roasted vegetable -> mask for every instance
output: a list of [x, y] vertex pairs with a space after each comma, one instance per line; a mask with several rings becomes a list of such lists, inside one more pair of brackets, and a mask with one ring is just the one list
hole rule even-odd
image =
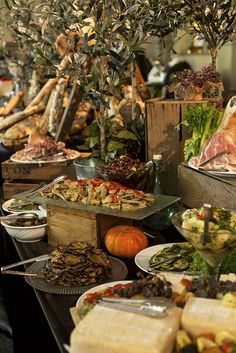
[[107, 207], [127, 211], [133, 211], [150, 206], [155, 201], [155, 197], [154, 195], [137, 190], [130, 189], [114, 182], [104, 182], [104, 180], [96, 179], [81, 179], [76, 181], [67, 179], [64, 182], [55, 184], [41, 193], [41, 196], [56, 199], [61, 199], [65, 201], [78, 202], [84, 204], [86, 204]]
[[192, 259], [192, 253], [186, 255], [178, 259], [172, 261], [166, 262], [160, 265], [158, 265], [158, 263], [166, 259], [166, 260], [173, 257], [173, 256], [184, 253], [189, 250], [193, 249], [191, 244], [189, 243], [179, 243], [163, 249], [154, 254], [151, 258], [149, 264], [152, 269], [159, 270], [169, 270], [180, 271], [187, 270], [189, 267], [191, 263]]
[[48, 260], [44, 266], [43, 272], [47, 281], [51, 283], [58, 284], [64, 286], [81, 286], [101, 282], [110, 278], [111, 276], [111, 263], [109, 258], [101, 249], [97, 249], [91, 245], [85, 242], [75, 242], [67, 245], [61, 245], [57, 247], [57, 249], [52, 252], [52, 258]]

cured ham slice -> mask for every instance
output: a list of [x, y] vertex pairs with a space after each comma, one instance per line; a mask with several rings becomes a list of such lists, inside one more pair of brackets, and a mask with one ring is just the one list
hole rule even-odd
[[25, 145], [24, 149], [20, 150], [11, 156], [11, 160], [19, 162], [45, 161], [64, 161], [68, 159], [73, 159], [79, 157], [79, 152], [65, 148], [65, 144], [61, 142], [56, 143], [52, 138], [45, 136], [41, 135], [37, 133], [31, 134], [30, 139], [29, 138], [30, 143], [26, 144]]
[[220, 126], [218, 130], [213, 134], [211, 138], [206, 141], [202, 151], [199, 157], [195, 158], [191, 161], [195, 166], [199, 166], [206, 161], [220, 153], [225, 151], [225, 154], [218, 157], [211, 162], [207, 164], [202, 168], [207, 169], [217, 169], [224, 168], [230, 171], [236, 171], [236, 97], [235, 95], [228, 103]]

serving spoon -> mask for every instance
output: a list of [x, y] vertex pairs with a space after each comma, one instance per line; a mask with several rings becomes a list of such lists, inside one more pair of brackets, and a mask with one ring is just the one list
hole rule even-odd
[[18, 218], [30, 219], [34, 219], [38, 218], [38, 215], [34, 213], [23, 213], [19, 214], [20, 213], [13, 215], [2, 216], [0, 217], [0, 221], [3, 220], [7, 221], [11, 220], [20, 219]]
[[212, 208], [211, 204], [205, 203], [203, 204], [204, 212], [204, 230], [201, 236], [200, 240], [203, 246], [207, 244], [206, 243], [211, 241], [211, 239], [209, 235], [209, 222], [211, 218], [212, 212]]
[[36, 194], [37, 194], [42, 191], [48, 188], [57, 183], [64, 181], [67, 177], [67, 175], [62, 175], [56, 178], [51, 182], [43, 186], [32, 191], [27, 194], [26, 193], [26, 198], [27, 198]]

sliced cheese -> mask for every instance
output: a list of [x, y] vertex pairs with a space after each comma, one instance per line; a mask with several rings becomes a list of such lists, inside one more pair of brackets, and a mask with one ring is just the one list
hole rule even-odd
[[187, 302], [183, 310], [183, 316], [182, 314], [181, 324], [182, 328], [188, 332], [191, 336], [195, 337], [203, 333], [209, 332], [217, 334], [223, 331], [227, 331], [236, 337], [236, 308], [226, 307], [220, 300], [212, 299], [199, 298], [191, 297]]
[[179, 273], [165, 272], [164, 271], [159, 274], [164, 276], [167, 281], [171, 282], [171, 286], [173, 291], [180, 294], [184, 291], [185, 291], [186, 288], [181, 282], [182, 279], [187, 279], [192, 280], [193, 277], [189, 275], [186, 275]]
[[221, 274], [220, 279], [220, 281], [225, 281], [229, 280], [230, 281], [236, 281], [236, 274], [232, 273], [228, 274]]
[[152, 318], [134, 313], [121, 311], [111, 308], [96, 305], [76, 327], [72, 332], [70, 341], [71, 349], [71, 353], [134, 353], [171, 353], [174, 343], [175, 337], [180, 325], [180, 320], [182, 309], [175, 307], [168, 310], [168, 317], [160, 319]]

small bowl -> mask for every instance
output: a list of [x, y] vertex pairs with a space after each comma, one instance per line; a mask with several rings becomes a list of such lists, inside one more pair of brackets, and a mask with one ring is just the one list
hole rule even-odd
[[77, 158], [77, 159], [73, 161], [73, 163], [75, 168], [77, 179], [101, 179], [101, 177], [98, 173], [96, 169], [96, 165], [97, 167], [101, 162], [98, 160], [94, 158]]
[[[6, 232], [11, 236], [21, 242], [35, 242], [39, 241], [43, 239], [46, 233], [47, 225], [47, 223], [41, 225], [25, 227], [15, 226], [8, 224], [6, 221], [2, 220], [1, 223], [5, 228]], [[40, 218], [42, 217], [46, 217], [46, 214], [47, 215], [45, 211], [34, 211], [28, 213], [36, 213]], [[22, 212], [17, 214], [21, 219], [21, 215], [26, 214], [26, 212]], [[12, 214], [12, 218], [13, 216], [15, 219], [16, 214]], [[8, 217], [11, 218], [11, 215]]]

